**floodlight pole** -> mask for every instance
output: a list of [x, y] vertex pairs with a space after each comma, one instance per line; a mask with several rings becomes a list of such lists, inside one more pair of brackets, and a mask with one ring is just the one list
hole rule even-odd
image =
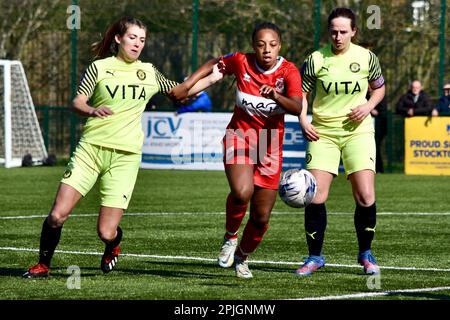
[[438, 87], [440, 91], [444, 84], [445, 53], [445, 41], [446, 21], [445, 23], [446, 17], [446, 0], [441, 0], [441, 12], [440, 21], [439, 42], [440, 53], [439, 68], [439, 78]]
[[[76, 95], [77, 87], [77, 77], [78, 45], [78, 39], [77, 28], [73, 27], [71, 30], [71, 96], [69, 104], [71, 104]], [[70, 157], [75, 150], [76, 142], [76, 127], [78, 120], [75, 114], [72, 112], [70, 116]], [[72, 5], [77, 6], [78, 4], [78, 0], [72, 0]]]
[[193, 0], [192, 4], [193, 8], [192, 27], [192, 48], [191, 65], [191, 69], [193, 73], [197, 68], [198, 42], [198, 27], [199, 5], [199, 0]]
[[321, 4], [321, 0], [315, 0], [314, 7], [314, 50], [318, 50], [320, 45], [321, 25], [321, 18], [320, 14]]

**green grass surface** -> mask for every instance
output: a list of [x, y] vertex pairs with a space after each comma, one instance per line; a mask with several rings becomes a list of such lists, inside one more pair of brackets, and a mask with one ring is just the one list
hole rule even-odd
[[[142, 213], [142, 215], [125, 215], [121, 224], [124, 231], [123, 254], [115, 271], [104, 276], [98, 267], [104, 246], [96, 234], [96, 214], [98, 210], [99, 197], [97, 186], [80, 203], [64, 226], [61, 240], [52, 263], [52, 275], [48, 280], [22, 280], [21, 275], [28, 266], [36, 262], [40, 231], [44, 217], [19, 219], [20, 216], [46, 215], [52, 203], [64, 167], [33, 167], [35, 168], [0, 169], [0, 299], [93, 299], [208, 300], [212, 299], [247, 300], [291, 299], [359, 294], [369, 294], [358, 299], [450, 299], [450, 290], [403, 292], [397, 290], [450, 287], [450, 215], [441, 214], [450, 212], [450, 178], [441, 176], [407, 176], [400, 174], [377, 175], [377, 204], [379, 215], [373, 250], [382, 269], [378, 289], [370, 289], [367, 285], [368, 278], [356, 264], [357, 247], [353, 224], [353, 203], [350, 184], [342, 175], [335, 179], [327, 206], [329, 213], [324, 249], [327, 266], [310, 277], [298, 279], [293, 273], [307, 252], [304, 230], [303, 210], [292, 209], [277, 200], [270, 226], [261, 245], [251, 257], [250, 265], [254, 278], [249, 280], [235, 279], [234, 269], [223, 269], [217, 266], [215, 261], [222, 239], [224, 223], [224, 207], [228, 186], [223, 172], [197, 171], [141, 170], [128, 213]], [[81, 270], [80, 289], [67, 289], [72, 278], [66, 269], [74, 264]], [[370, 293], [394, 290], [391, 295], [373, 296]], [[399, 267], [443, 269], [439, 270], [404, 270]], [[415, 215], [411, 213], [430, 213], [426, 215]]]

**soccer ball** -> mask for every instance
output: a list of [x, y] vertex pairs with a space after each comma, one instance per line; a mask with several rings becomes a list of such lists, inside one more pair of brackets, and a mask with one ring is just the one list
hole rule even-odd
[[279, 195], [282, 200], [288, 205], [295, 208], [302, 208], [310, 204], [314, 198], [317, 190], [317, 184], [315, 179], [313, 175], [308, 171], [304, 169], [290, 169], [283, 174], [279, 184]]

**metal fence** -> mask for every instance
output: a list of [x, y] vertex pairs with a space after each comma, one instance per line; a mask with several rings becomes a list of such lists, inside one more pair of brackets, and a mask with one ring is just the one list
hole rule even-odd
[[83, 121], [79, 118], [73, 115], [73, 112], [68, 107], [56, 106], [36, 106], [35, 109], [41, 128], [44, 141], [48, 154], [53, 154], [60, 158], [69, 158], [71, 142], [77, 141], [81, 135]]
[[387, 135], [383, 144], [383, 149], [381, 153], [385, 155], [387, 172], [404, 172], [405, 146], [404, 139], [405, 141], [404, 130], [404, 117], [388, 112], [387, 120], [388, 125]]

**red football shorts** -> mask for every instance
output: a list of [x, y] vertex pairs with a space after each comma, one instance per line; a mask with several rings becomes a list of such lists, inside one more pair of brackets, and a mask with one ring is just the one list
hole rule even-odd
[[249, 129], [245, 130], [241, 129], [227, 129], [223, 141], [223, 160], [225, 166], [237, 164], [246, 164], [253, 165], [254, 171], [254, 185], [268, 189], [278, 189], [278, 185], [282, 166], [282, 144], [283, 134], [282, 130], [276, 129], [259, 129], [261, 130]]

